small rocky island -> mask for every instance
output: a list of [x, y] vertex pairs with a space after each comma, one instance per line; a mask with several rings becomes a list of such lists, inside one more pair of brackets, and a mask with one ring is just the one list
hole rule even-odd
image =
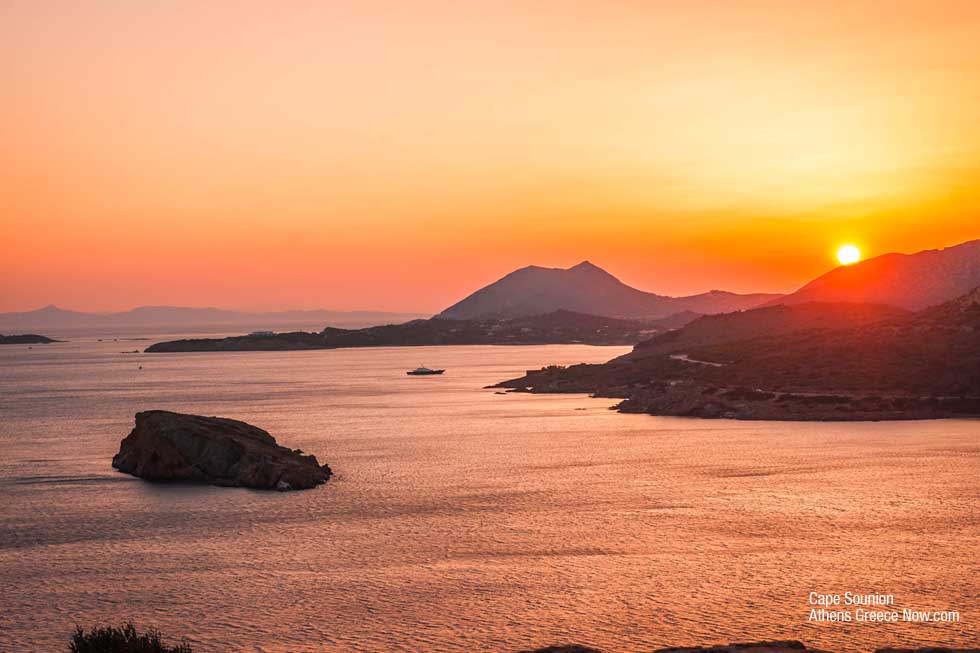
[[53, 339], [42, 335], [34, 334], [22, 334], [18, 335], [0, 335], [0, 345], [5, 344], [45, 344], [59, 342], [59, 341]]
[[228, 418], [199, 416], [152, 409], [135, 415], [135, 427], [121, 443], [119, 453], [112, 459], [112, 466], [120, 471], [154, 482], [193, 482], [226, 487], [245, 487], [257, 489], [294, 490], [309, 489], [326, 482], [333, 473], [328, 465], [320, 465], [315, 456], [281, 446], [268, 432], [252, 425]]

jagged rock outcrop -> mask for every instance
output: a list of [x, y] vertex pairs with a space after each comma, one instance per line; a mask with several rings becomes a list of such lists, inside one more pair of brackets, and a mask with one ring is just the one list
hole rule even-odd
[[328, 465], [319, 465], [316, 457], [278, 445], [273, 437], [264, 430], [240, 421], [218, 417], [206, 417], [159, 410], [137, 412], [135, 427], [121, 443], [119, 452], [112, 460], [112, 466], [123, 472], [154, 482], [186, 481], [221, 486], [284, 490], [310, 489], [327, 481], [332, 473]]

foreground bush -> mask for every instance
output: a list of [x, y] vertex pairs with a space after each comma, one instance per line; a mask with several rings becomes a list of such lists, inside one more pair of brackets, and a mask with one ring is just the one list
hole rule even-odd
[[94, 627], [86, 633], [81, 627], [77, 627], [72, 636], [69, 647], [70, 653], [192, 653], [191, 647], [184, 643], [174, 646], [168, 646], [163, 643], [159, 632], [151, 629], [142, 634], [138, 632], [133, 624], [128, 623], [120, 628], [111, 626], [101, 627]]

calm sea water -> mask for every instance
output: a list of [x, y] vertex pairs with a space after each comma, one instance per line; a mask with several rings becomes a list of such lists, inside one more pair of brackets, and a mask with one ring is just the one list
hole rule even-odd
[[[499, 395], [481, 387], [549, 362], [603, 361], [626, 350], [583, 346], [398, 348], [276, 353], [120, 354], [135, 343], [89, 341], [0, 351], [0, 652], [63, 650], [72, 626], [130, 620], [188, 638], [197, 651], [506, 652], [533, 645], [576, 641], [623, 653], [670, 645], [791, 637], [831, 650], [869, 650], [876, 645], [980, 644], [980, 421], [843, 424], [733, 422], [621, 415], [607, 409], [612, 401], [576, 396]], [[152, 485], [112, 471], [110, 461], [138, 411], [152, 407], [239, 418], [267, 429], [284, 444], [315, 453], [337, 473], [327, 485], [313, 491], [281, 494], [232, 489]], [[893, 593], [899, 608], [961, 611], [955, 624], [809, 624], [810, 592]], [[403, 372], [422, 363], [449, 369], [444, 377], [410, 378]]]

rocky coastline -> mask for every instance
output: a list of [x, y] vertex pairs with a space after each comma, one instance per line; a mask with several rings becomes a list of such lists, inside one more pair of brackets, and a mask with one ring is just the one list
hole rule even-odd
[[[496, 384], [489, 387], [539, 394], [588, 394], [599, 398], [622, 399], [612, 408], [620, 412], [696, 418], [783, 421], [868, 421], [934, 419], [957, 417], [972, 417], [980, 415], [980, 397], [942, 397], [856, 393], [772, 391], [755, 388], [707, 384], [681, 379], [656, 382], [617, 384], [596, 383], [588, 372], [580, 372], [573, 366], [564, 370], [549, 368], [529, 370], [525, 376]], [[575, 378], [577, 373], [583, 374], [584, 378]]]
[[628, 354], [599, 365], [548, 366], [491, 387], [536, 393], [583, 393], [624, 400], [615, 407], [622, 412], [672, 416], [758, 420], [846, 421], [927, 419], [980, 416], [980, 298], [980, 288], [960, 298], [916, 313], [896, 313], [893, 309], [855, 304], [807, 304], [771, 307], [700, 318], [681, 328], [643, 341]]

